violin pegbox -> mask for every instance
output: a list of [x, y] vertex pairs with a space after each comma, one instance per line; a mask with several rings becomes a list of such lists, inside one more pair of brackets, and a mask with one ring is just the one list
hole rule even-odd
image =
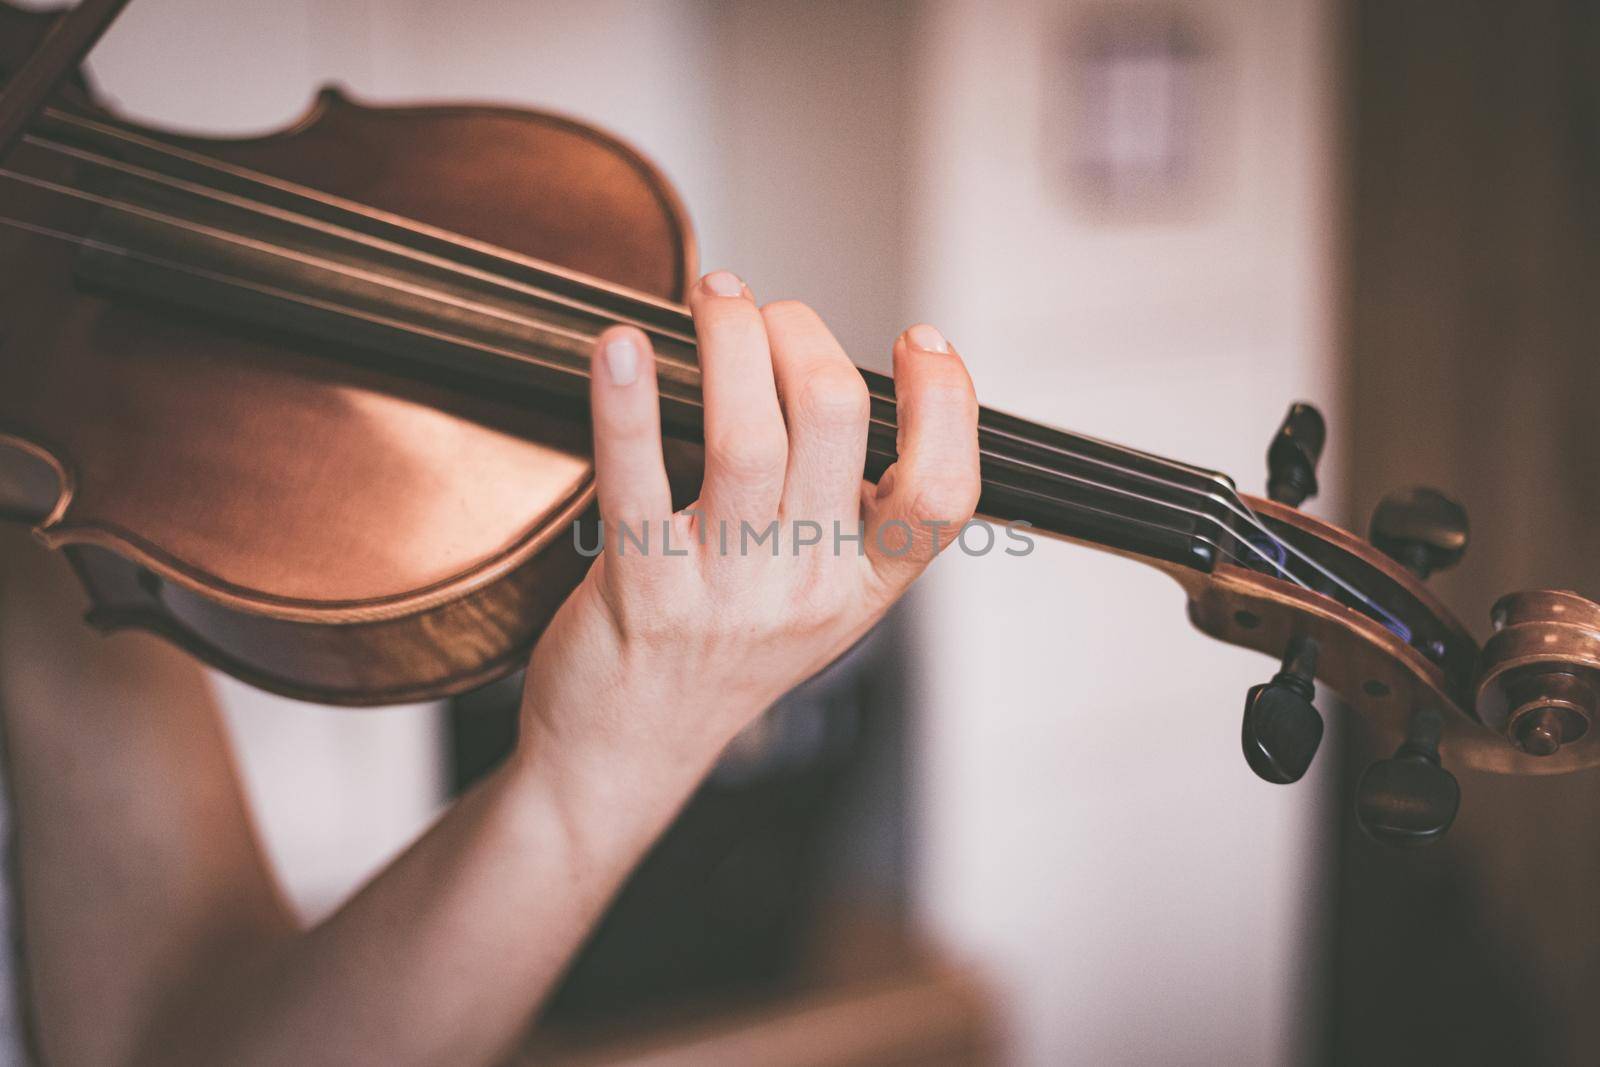
[[1188, 578], [1191, 620], [1218, 639], [1283, 658], [1279, 674], [1248, 693], [1243, 726], [1244, 751], [1251, 768], [1266, 781], [1287, 785], [1307, 772], [1323, 732], [1321, 718], [1311, 703], [1314, 680], [1328, 685], [1382, 735], [1401, 739], [1393, 755], [1368, 766], [1355, 791], [1355, 815], [1368, 835], [1383, 844], [1411, 846], [1436, 842], [1447, 832], [1459, 807], [1460, 787], [1446, 763], [1490, 773], [1556, 775], [1600, 766], [1600, 605], [1570, 591], [1538, 590], [1506, 595], [1492, 609], [1493, 636], [1481, 647], [1423, 582], [1429, 575], [1459, 562], [1468, 545], [1468, 518], [1462, 505], [1436, 489], [1410, 488], [1386, 495], [1372, 519], [1369, 543], [1298, 510], [1316, 490], [1316, 463], [1325, 439], [1324, 423], [1311, 405], [1295, 404], [1279, 428], [1267, 455], [1269, 500], [1243, 498], [1253, 520], [1244, 537], [1278, 552], [1265, 562], [1229, 560], [1204, 579]]
[[[1313, 406], [1296, 402], [1274, 434], [1267, 456], [1268, 501], [1250, 501], [1265, 530], [1282, 546], [1273, 566], [1216, 581], [1190, 604], [1196, 623], [1221, 638], [1284, 657], [1279, 673], [1247, 694], [1242, 736], [1247, 763], [1266, 782], [1289, 784], [1307, 772], [1324, 729], [1312, 702], [1314, 678], [1328, 683], [1376, 726], [1403, 739], [1391, 757], [1374, 762], [1362, 775], [1354, 796], [1356, 820], [1373, 839], [1388, 845], [1415, 846], [1437, 841], [1447, 832], [1459, 808], [1460, 786], [1445, 765], [1441, 749], [1470, 766], [1500, 770], [1553, 769], [1587, 753], [1569, 753], [1556, 762], [1539, 760], [1586, 736], [1600, 705], [1600, 607], [1570, 593], [1526, 593], [1504, 599], [1495, 610], [1496, 637], [1482, 650], [1421, 583], [1432, 573], [1458, 563], [1469, 543], [1466, 509], [1437, 489], [1413, 488], [1387, 495], [1373, 516], [1369, 544], [1297, 510], [1317, 491], [1316, 466], [1326, 440], [1325, 422]], [[1212, 600], [1225, 599], [1230, 608], [1218, 611]], [[1239, 584], [1220, 598], [1218, 586]], [[1227, 622], [1250, 622], [1243, 633]]]

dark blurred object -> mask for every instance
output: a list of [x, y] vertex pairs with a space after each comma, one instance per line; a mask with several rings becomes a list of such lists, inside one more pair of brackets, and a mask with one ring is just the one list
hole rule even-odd
[[1443, 768], [1439, 748], [1443, 724], [1439, 712], [1423, 707], [1412, 714], [1407, 738], [1391, 757], [1373, 762], [1362, 775], [1356, 790], [1356, 811], [1359, 824], [1377, 843], [1399, 847], [1415, 847], [1436, 843], [1448, 830], [1460, 806], [1460, 788], [1454, 776]]
[[1469, 534], [1467, 513], [1460, 503], [1440, 491], [1425, 487], [1414, 487], [1392, 492], [1384, 496], [1374, 511], [1369, 527], [1369, 538], [1373, 545], [1424, 580], [1435, 572], [1458, 565], [1466, 550]]
[[1290, 408], [1268, 448], [1267, 459], [1268, 474], [1267, 491], [1271, 500], [1297, 507], [1318, 493], [1316, 470], [1327, 438], [1325, 421], [1319, 410], [1309, 403], [1295, 402]]
[[880, 967], [877, 975], [836, 974], [820, 969], [805, 991], [759, 1003], [739, 1005], [716, 1012], [597, 1030], [577, 1029], [540, 1033], [516, 1067], [795, 1067], [982, 1067], [1001, 1062], [994, 1018], [984, 987], [970, 974], [950, 969], [901, 946], [888, 952], [870, 936], [863, 942], [847, 932], [837, 947], [840, 959], [898, 960], [896, 967]]
[[[1431, 579], [1436, 592], [1484, 636], [1494, 597], [1506, 589], [1570, 588], [1591, 596], [1600, 590], [1600, 445], [1593, 430], [1600, 405], [1600, 197], [1600, 6], [1586, 0], [1536, 0], [1515, 4], [1359, 1], [1351, 4], [1345, 82], [1351, 88], [1347, 340], [1350, 363], [1348, 457], [1355, 514], [1366, 513], [1390, 488], [1420, 479], [1458, 493], [1473, 518], [1474, 549], [1461, 566]], [[1329, 1058], [1337, 1064], [1572, 1064], [1600, 1062], [1600, 1015], [1593, 1010], [1600, 968], [1600, 777], [1510, 779], [1461, 771], [1463, 806], [1447, 839], [1435, 849], [1400, 854], [1367, 840], [1350, 810], [1342, 854]], [[1347, 782], [1388, 751], [1344, 716]]]
[[1323, 720], [1312, 702], [1318, 647], [1313, 639], [1302, 636], [1294, 639], [1278, 673], [1268, 682], [1253, 687], [1248, 691], [1242, 728], [1242, 745], [1246, 761], [1259, 778], [1274, 784], [1290, 784], [1298, 781], [1310, 766], [1324, 733]]
[[[743, 1000], [799, 988], [806, 955], [818, 937], [824, 910], [842, 899], [898, 923], [903, 903], [903, 714], [899, 696], [901, 651], [890, 625], [790, 695], [734, 740], [710, 776], [624, 887], [545, 1009], [546, 1025], [609, 1022], [735, 996]], [[514, 741], [521, 682], [512, 680], [457, 700], [452, 717], [453, 779], [459, 791], [500, 760]]]

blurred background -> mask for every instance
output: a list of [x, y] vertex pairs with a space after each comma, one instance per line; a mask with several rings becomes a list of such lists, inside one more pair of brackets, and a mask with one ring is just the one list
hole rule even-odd
[[[911, 321], [934, 321], [959, 345], [988, 405], [1232, 473], [1246, 491], [1261, 492], [1265, 446], [1290, 400], [1313, 400], [1329, 418], [1331, 441], [1313, 511], [1360, 531], [1379, 496], [1402, 485], [1432, 483], [1466, 501], [1476, 547], [1436, 588], [1480, 637], [1500, 592], [1549, 585], [1600, 594], [1594, 418], [1600, 15], [1579, 0], [1467, 6], [1435, 0], [857, 0], [275, 0], [135, 0], [89, 62], [100, 93], [129, 116], [193, 131], [253, 134], [289, 125], [330, 80], [366, 102], [485, 101], [555, 109], [618, 132], [666, 170], [697, 223], [704, 266], [736, 269], [763, 300], [794, 296], [816, 305], [860, 364], [886, 370], [890, 339]], [[1349, 783], [1380, 750], [1323, 695], [1331, 734], [1308, 779], [1287, 789], [1258, 782], [1238, 753], [1241, 699], [1274, 665], [1193, 633], [1177, 586], [1137, 563], [1043, 542], [1030, 557], [948, 555], [872, 643], [777, 709], [738, 744], [623, 898], [552, 1007], [550, 1062], [1168, 1064], [1595, 1062], [1600, 1040], [1588, 1002], [1600, 985], [1600, 843], [1594, 778], [1507, 781], [1463, 774], [1463, 810], [1447, 844], [1421, 855], [1379, 851], [1347, 826]], [[457, 704], [353, 713], [293, 704], [218, 680], [266, 841], [301, 911], [321, 916], [413, 837], [506, 742], [506, 687]]]

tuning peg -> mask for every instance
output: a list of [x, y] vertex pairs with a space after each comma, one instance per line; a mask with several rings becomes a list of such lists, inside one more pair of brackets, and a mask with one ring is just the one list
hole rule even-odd
[[1392, 758], [1375, 762], [1365, 770], [1357, 786], [1356, 811], [1361, 826], [1375, 840], [1383, 844], [1410, 847], [1431, 844], [1444, 836], [1459, 809], [1460, 789], [1455, 777], [1442, 767], [1438, 749], [1444, 721], [1436, 710], [1424, 707], [1411, 716], [1407, 738]]
[[1382, 499], [1372, 516], [1368, 535], [1372, 544], [1421, 578], [1427, 578], [1432, 572], [1449, 568], [1459, 562], [1467, 548], [1469, 529], [1466, 511], [1460, 503], [1436, 489], [1416, 487], [1392, 492]]
[[1263, 780], [1276, 784], [1288, 784], [1299, 780], [1309, 767], [1320, 743], [1324, 729], [1323, 722], [1312, 702], [1317, 651], [1316, 641], [1308, 637], [1297, 637], [1291, 643], [1280, 670], [1270, 682], [1252, 687], [1247, 693], [1242, 728], [1242, 745], [1245, 757], [1252, 770]]
[[1272, 500], [1295, 507], [1317, 494], [1316, 468], [1324, 446], [1326, 430], [1323, 417], [1313, 405], [1297, 401], [1290, 408], [1269, 447], [1267, 458], [1268, 473], [1267, 492]]

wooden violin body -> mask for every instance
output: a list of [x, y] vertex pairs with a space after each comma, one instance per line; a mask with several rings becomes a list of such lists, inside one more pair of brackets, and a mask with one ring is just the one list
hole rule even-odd
[[[481, 107], [368, 108], [327, 90], [304, 119], [273, 136], [217, 141], [137, 128], [98, 109], [81, 82], [59, 93], [45, 131], [22, 139], [3, 161], [6, 226], [0, 233], [0, 507], [71, 557], [91, 595], [96, 626], [155, 630], [212, 664], [262, 688], [307, 700], [358, 706], [453, 695], [513, 671], [589, 565], [572, 532], [593, 508], [589, 429], [581, 385], [588, 337], [609, 321], [650, 329], [660, 355], [664, 423], [676, 432], [676, 473], [693, 493], [697, 371], [683, 294], [696, 269], [693, 236], [677, 197], [652, 165], [611, 136], [543, 112]], [[1313, 674], [1396, 737], [1413, 730], [1419, 708], [1442, 719], [1442, 750], [1457, 764], [1505, 773], [1556, 774], [1599, 764], [1600, 608], [1572, 594], [1524, 593], [1501, 602], [1495, 638], [1483, 649], [1414, 574], [1372, 545], [1285, 504], [1241, 495], [1223, 475], [984, 410], [980, 420], [985, 513], [1151, 563], [1183, 585], [1195, 626], [1223, 641], [1279, 657], [1309, 641], [1320, 651]], [[0, 66], [13, 73], [30, 57], [51, 20], [0, 6]], [[893, 383], [863, 371], [874, 393], [866, 475], [880, 473], [894, 457]], [[444, 373], [469, 356], [484, 376]]]
[[[309, 353], [301, 343], [87, 292], [73, 281], [76, 246], [27, 233], [0, 230], [0, 322], [6, 323], [0, 387], [0, 465], [10, 463], [14, 483], [44, 460], [53, 472], [31, 506], [42, 539], [70, 555], [95, 601], [91, 621], [106, 630], [134, 626], [159, 631], [208, 662], [266, 689], [320, 703], [377, 704], [434, 698], [491, 680], [522, 664], [534, 639], [589, 563], [573, 547], [570, 524], [593, 500], [587, 418], [581, 405], [530, 407], [516, 399], [460, 391]], [[538, 112], [481, 107], [369, 109], [328, 91], [304, 118], [279, 134], [244, 140], [204, 140], [145, 132], [230, 162], [670, 299], [679, 298], [696, 265], [693, 236], [677, 197], [654, 167], [626, 146], [588, 127]], [[35, 46], [50, 19], [0, 7], [0, 63], [14, 70]], [[85, 205], [14, 186], [5, 190], [11, 208], [58, 229], [73, 229]], [[36, 170], [71, 181], [71, 160], [37, 159]]]

